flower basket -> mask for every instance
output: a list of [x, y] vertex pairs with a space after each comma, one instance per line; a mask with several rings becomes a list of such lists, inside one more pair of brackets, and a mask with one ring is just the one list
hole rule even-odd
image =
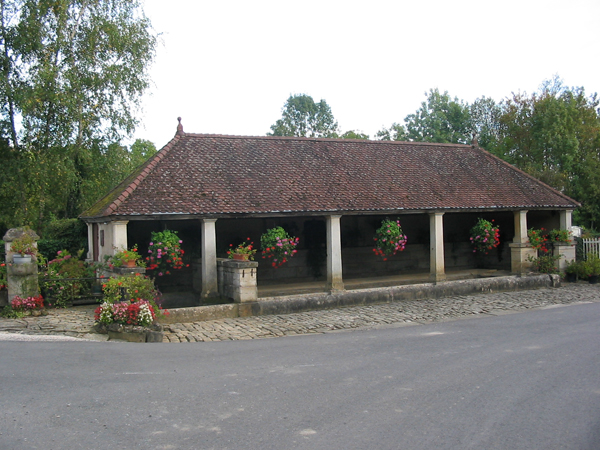
[[[160, 232], [152, 232], [151, 237], [152, 241], [149, 243], [148, 256], [145, 258], [147, 263], [147, 269], [153, 271], [159, 277], [172, 274], [170, 270], [181, 270], [184, 266], [183, 259], [184, 251], [181, 247], [182, 241], [178, 236], [177, 231], [167, 230]], [[188, 263], [185, 267], [189, 267]]]
[[250, 256], [246, 254], [233, 254], [232, 257], [233, 260], [244, 261], [248, 261]]
[[278, 268], [287, 262], [291, 257], [295, 255], [297, 251], [295, 248], [299, 242], [299, 238], [290, 236], [282, 227], [275, 227], [268, 230], [261, 236], [262, 259], [272, 259], [271, 264], [272, 268]]
[[375, 246], [372, 251], [377, 255], [382, 257], [384, 261], [398, 252], [404, 250], [407, 242], [407, 236], [404, 235], [399, 220], [392, 220], [386, 219], [381, 222], [380, 228], [376, 230], [376, 235], [374, 236]]
[[470, 241], [473, 247], [473, 254], [478, 252], [487, 255], [490, 250], [497, 247], [500, 243], [499, 227], [493, 224], [494, 221], [489, 221], [479, 218], [475, 226], [470, 231], [471, 236]]

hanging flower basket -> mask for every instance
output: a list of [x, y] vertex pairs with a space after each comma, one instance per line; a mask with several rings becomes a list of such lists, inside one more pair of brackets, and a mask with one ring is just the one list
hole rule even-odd
[[473, 253], [482, 253], [487, 255], [490, 250], [497, 247], [500, 243], [499, 227], [493, 224], [494, 221], [489, 221], [479, 218], [476, 224], [470, 231], [471, 236], [470, 241], [473, 247]]
[[295, 248], [299, 242], [299, 238], [290, 236], [282, 227], [275, 227], [266, 231], [261, 237], [262, 259], [272, 259], [271, 264], [273, 268], [277, 268], [286, 263], [291, 257], [295, 255], [297, 251]]
[[407, 242], [407, 237], [403, 232], [399, 220], [392, 221], [394, 220], [385, 219], [382, 222], [374, 237], [375, 245], [373, 252], [377, 255], [382, 257], [384, 261], [398, 252], [404, 250]]

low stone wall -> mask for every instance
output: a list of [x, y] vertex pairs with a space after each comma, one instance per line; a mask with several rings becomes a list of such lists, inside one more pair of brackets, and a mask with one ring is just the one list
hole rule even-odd
[[480, 293], [486, 293], [512, 291], [553, 287], [560, 287], [560, 276], [547, 274], [520, 277], [512, 276], [451, 281], [434, 284], [428, 283], [378, 288], [344, 291], [333, 293], [319, 293], [266, 298], [253, 302], [211, 306], [203, 306], [188, 308], [178, 308], [169, 310], [169, 315], [161, 319], [160, 323], [185, 323], [218, 319], [259, 315], [271, 315], [295, 313], [310, 310], [339, 308], [340, 307], [392, 302], [396, 301], [447, 297]]

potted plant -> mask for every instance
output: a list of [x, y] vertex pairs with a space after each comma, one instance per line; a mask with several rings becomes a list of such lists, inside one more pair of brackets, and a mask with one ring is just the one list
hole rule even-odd
[[598, 283], [598, 280], [600, 276], [600, 258], [593, 254], [587, 256], [586, 263], [587, 271], [589, 276], [588, 280], [590, 284], [594, 284]]
[[407, 237], [403, 232], [399, 220], [392, 220], [386, 219], [381, 222], [380, 228], [376, 230], [376, 233], [374, 237], [375, 245], [373, 252], [377, 255], [382, 257], [385, 262], [389, 256], [393, 256], [399, 251], [404, 251], [407, 241]]
[[230, 246], [230, 250], [227, 251], [228, 257], [235, 260], [254, 260], [254, 256], [257, 251], [254, 247], [253, 242], [251, 242], [249, 236], [246, 241], [241, 243], [234, 248], [232, 243]]
[[282, 227], [275, 227], [266, 231], [261, 237], [261, 241], [262, 259], [272, 259], [271, 264], [273, 268], [278, 268], [289, 260], [298, 251], [294, 248], [299, 244], [299, 238], [290, 236]]
[[131, 268], [138, 266], [143, 266], [143, 261], [141, 261], [141, 257], [138, 253], [137, 245], [128, 250], [124, 249], [118, 251], [108, 259], [108, 265], [110, 269], [122, 267]]
[[34, 237], [29, 233], [26, 230], [22, 235], [14, 240], [11, 245], [10, 250], [14, 253], [13, 257], [13, 261], [15, 264], [19, 264], [31, 262], [32, 258], [36, 256], [38, 251]]
[[579, 268], [579, 264], [576, 260], [572, 260], [572, 261], [567, 262], [565, 268], [565, 277], [566, 281], [571, 282], [576, 282], [578, 277]]

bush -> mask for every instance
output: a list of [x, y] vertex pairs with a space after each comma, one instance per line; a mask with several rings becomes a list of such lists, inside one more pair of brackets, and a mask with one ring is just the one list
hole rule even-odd
[[[84, 249], [83, 254], [86, 254], [88, 250], [87, 227], [85, 223], [78, 219], [57, 219], [48, 223], [41, 234], [41, 240], [48, 241], [47, 245], [53, 248], [49, 248], [49, 254], [41, 253], [49, 259], [59, 250], [64, 249], [68, 250], [72, 254], [76, 254], [79, 250]], [[40, 246], [38, 241], [38, 248]]]
[[532, 262], [532, 268], [536, 271], [540, 273], [555, 274], [559, 272], [558, 267], [558, 262], [561, 256], [554, 256], [551, 254], [546, 254], [535, 258], [529, 257], [528, 261]]

